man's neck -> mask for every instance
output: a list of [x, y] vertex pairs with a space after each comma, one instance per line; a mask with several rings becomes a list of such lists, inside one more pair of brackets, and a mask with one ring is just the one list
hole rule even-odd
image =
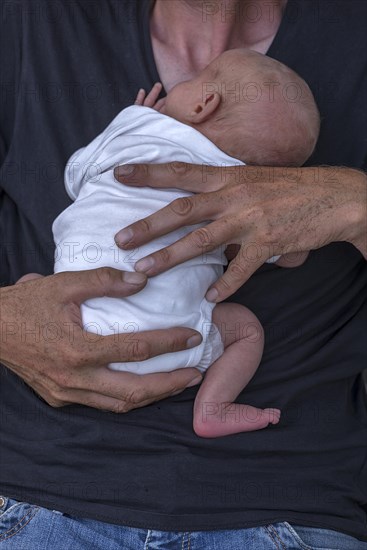
[[226, 50], [239, 47], [247, 47], [263, 53], [267, 51], [279, 27], [287, 0], [276, 0], [269, 2], [269, 0], [216, 0], [209, 2], [202, 0], [156, 0], [152, 13], [151, 30], [153, 39], [172, 51], [177, 58], [188, 67], [194, 71], [199, 72], [216, 57]]

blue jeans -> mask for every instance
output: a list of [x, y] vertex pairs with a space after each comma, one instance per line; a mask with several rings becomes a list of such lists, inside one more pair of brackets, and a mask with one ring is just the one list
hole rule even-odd
[[91, 549], [96, 550], [318, 550], [367, 550], [367, 544], [347, 535], [331, 530], [304, 527], [283, 522], [260, 527], [235, 530], [183, 532], [168, 532], [126, 527], [72, 516], [27, 503], [0, 496], [0, 550], [87, 550]]

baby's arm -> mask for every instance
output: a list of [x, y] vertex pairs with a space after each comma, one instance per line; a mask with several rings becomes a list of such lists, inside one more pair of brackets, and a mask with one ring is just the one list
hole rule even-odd
[[223, 354], [209, 368], [195, 399], [194, 410], [194, 429], [197, 435], [204, 437], [217, 437], [242, 432], [257, 430], [279, 422], [280, 410], [271, 408], [261, 409], [249, 405], [232, 403], [254, 375], [262, 357], [264, 339], [263, 330], [258, 320], [252, 312], [243, 306], [232, 303], [217, 304], [213, 312], [213, 322], [220, 331], [225, 349]]
[[151, 91], [147, 95], [145, 90], [141, 88], [138, 93], [136, 98], [134, 104], [148, 107], [152, 108], [160, 112], [163, 107], [165, 102], [165, 98], [159, 99], [158, 101], [158, 97], [163, 87], [161, 83], [157, 82], [153, 87]]

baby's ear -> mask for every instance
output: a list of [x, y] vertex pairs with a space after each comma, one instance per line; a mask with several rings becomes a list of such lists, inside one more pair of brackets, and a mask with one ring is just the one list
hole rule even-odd
[[215, 112], [218, 108], [221, 102], [221, 96], [218, 92], [214, 92], [209, 95], [201, 102], [196, 104], [194, 108], [188, 116], [189, 120], [192, 124], [199, 124], [204, 122], [208, 120]]

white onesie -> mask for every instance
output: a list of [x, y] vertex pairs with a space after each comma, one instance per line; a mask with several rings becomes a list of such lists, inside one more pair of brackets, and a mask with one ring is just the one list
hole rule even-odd
[[[68, 194], [75, 202], [59, 215], [52, 226], [56, 246], [55, 259], [55, 272], [83, 270], [106, 266], [132, 272], [137, 260], [171, 244], [203, 224], [182, 228], [132, 251], [123, 251], [115, 245], [114, 236], [120, 229], [158, 210], [177, 198], [192, 195], [181, 190], [128, 187], [116, 181], [113, 174], [113, 168], [120, 164], [184, 162], [203, 165], [203, 190], [205, 190], [205, 166], [244, 165], [241, 161], [228, 156], [195, 129], [147, 107], [131, 106], [120, 112], [108, 127], [86, 147], [79, 150], [69, 159], [65, 172], [65, 183]], [[194, 328], [202, 334], [203, 342], [193, 349], [163, 355], [139, 362], [109, 364], [110, 368], [142, 374], [171, 370], [184, 367], [197, 367], [203, 372], [223, 353], [223, 346], [219, 332], [211, 322], [213, 305], [204, 298], [207, 290], [221, 275], [226, 261], [223, 250], [218, 249], [184, 263], [148, 280], [146, 287], [137, 294], [122, 299], [106, 297], [87, 300], [81, 307], [84, 328], [90, 332], [102, 335], [128, 332], [133, 334], [140, 331], [182, 326]]]

